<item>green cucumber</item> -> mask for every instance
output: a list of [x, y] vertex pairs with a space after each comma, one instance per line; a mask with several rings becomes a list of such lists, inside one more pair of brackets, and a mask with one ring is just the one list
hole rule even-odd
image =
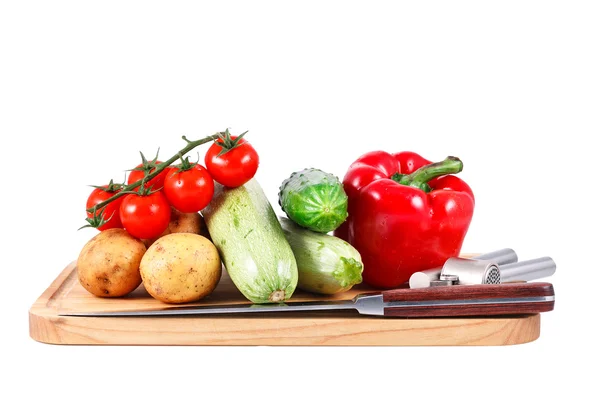
[[298, 274], [296, 260], [275, 213], [257, 180], [252, 179], [244, 185], [236, 188], [226, 188], [216, 182], [213, 200], [202, 212], [212, 240], [219, 252], [226, 269], [234, 284], [247, 299], [254, 303], [277, 303], [289, 299], [297, 286]]
[[295, 172], [287, 179], [283, 181], [279, 191], [279, 203], [282, 209], [291, 220], [304, 227], [316, 232], [326, 233], [337, 229], [347, 218], [348, 199], [342, 184], [336, 176], [318, 169], [312, 168]]
[[331, 294], [343, 292], [362, 282], [363, 263], [358, 251], [348, 243], [337, 237], [322, 233], [315, 232], [299, 226], [287, 218], [280, 217], [281, 225], [294, 253], [298, 267], [298, 287], [303, 290], [314, 293], [325, 294]]

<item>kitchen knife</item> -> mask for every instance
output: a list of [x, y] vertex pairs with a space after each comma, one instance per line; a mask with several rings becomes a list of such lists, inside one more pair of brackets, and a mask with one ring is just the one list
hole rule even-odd
[[554, 307], [554, 289], [551, 283], [509, 283], [496, 285], [487, 285], [451, 286], [435, 288], [409, 289], [396, 289], [375, 293], [358, 294], [353, 300], [333, 301], [295, 302], [272, 304], [238, 304], [222, 306], [181, 306], [147, 310], [84, 312], [71, 311], [59, 312], [59, 316], [110, 317], [126, 317], [171, 316], [217, 314], [258, 313], [271, 312], [355, 310], [360, 314], [389, 317], [445, 317], [507, 315], [537, 313], [551, 311]]

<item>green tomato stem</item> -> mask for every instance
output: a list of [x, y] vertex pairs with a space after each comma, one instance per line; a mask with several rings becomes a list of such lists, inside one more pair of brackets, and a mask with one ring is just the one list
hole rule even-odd
[[173, 156], [164, 162], [157, 164], [154, 171], [143, 178], [131, 184], [122, 187], [122, 190], [104, 201], [86, 210], [89, 212], [94, 214], [99, 210], [100, 210], [113, 201], [129, 193], [142, 184], [142, 182], [151, 180], [166, 168], [176, 161], [180, 159], [187, 153], [193, 149], [205, 143], [217, 140], [223, 133], [220, 132], [195, 141], [190, 141], [185, 136], [181, 137], [187, 142], [187, 145]]

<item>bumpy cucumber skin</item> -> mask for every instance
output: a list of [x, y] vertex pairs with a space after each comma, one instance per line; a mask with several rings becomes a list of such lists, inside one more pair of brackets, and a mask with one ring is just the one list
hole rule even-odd
[[335, 175], [313, 168], [309, 168], [294, 173], [281, 184], [279, 191], [279, 204], [288, 217], [299, 225], [314, 231], [324, 233], [330, 232], [338, 228], [346, 219], [348, 215], [347, 209], [348, 198], [344, 190], [343, 185]]
[[254, 303], [276, 303], [289, 299], [295, 290], [298, 280], [298, 273], [296, 260], [275, 213], [258, 182], [254, 178], [242, 186], [231, 189], [216, 183], [214, 196], [210, 204], [202, 211], [209, 233], [234, 284], [247, 299]]
[[348, 243], [337, 237], [322, 233], [311, 231], [298, 225], [287, 218], [280, 217], [281, 225], [295, 255], [298, 268], [298, 287], [305, 291], [321, 294], [333, 294], [347, 291], [357, 284], [362, 282], [363, 265], [360, 253]]

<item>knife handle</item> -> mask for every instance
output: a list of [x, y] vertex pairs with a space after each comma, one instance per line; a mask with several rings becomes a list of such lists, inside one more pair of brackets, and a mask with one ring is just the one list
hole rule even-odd
[[401, 317], [448, 317], [502, 315], [527, 314], [551, 311], [554, 307], [554, 289], [551, 283], [507, 283], [499, 284], [461, 285], [413, 289], [395, 289], [382, 292], [384, 307], [384, 316]]

